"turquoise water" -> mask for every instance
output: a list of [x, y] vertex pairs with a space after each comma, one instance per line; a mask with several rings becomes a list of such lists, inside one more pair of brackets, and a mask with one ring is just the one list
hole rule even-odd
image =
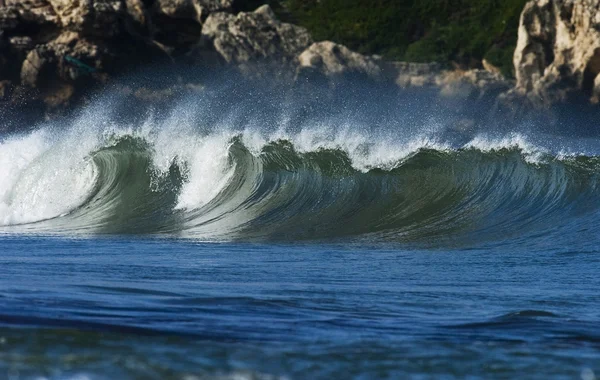
[[542, 123], [518, 123], [492, 117], [465, 127], [466, 108], [452, 111], [418, 99], [362, 96], [331, 100], [260, 96], [241, 99], [232, 92], [207, 91], [202, 99], [183, 99], [167, 110], [141, 112], [101, 99], [71, 118], [0, 136], [0, 379], [122, 379], [505, 378], [595, 378], [600, 369], [600, 235], [596, 229], [600, 218], [600, 145], [596, 136], [571, 125], [559, 131]]

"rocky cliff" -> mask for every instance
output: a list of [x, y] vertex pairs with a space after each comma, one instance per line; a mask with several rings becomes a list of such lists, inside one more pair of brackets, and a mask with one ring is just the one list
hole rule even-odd
[[533, 0], [526, 4], [521, 16], [518, 37], [518, 42], [514, 57], [514, 62], [517, 82], [513, 94], [523, 95], [537, 106], [547, 106], [555, 103], [589, 101], [596, 103], [600, 100], [600, 30], [600, 2], [596, 0]]
[[[507, 84], [500, 75], [481, 70], [468, 72], [445, 71], [438, 65], [420, 65], [386, 62], [380, 58], [361, 55], [341, 45], [326, 41], [314, 43], [306, 29], [279, 21], [268, 5], [251, 12], [234, 14], [234, 0], [5, 0], [0, 9], [0, 99], [6, 103], [40, 105], [50, 112], [64, 108], [76, 102], [90, 90], [113, 82], [116, 78], [158, 61], [163, 65], [184, 64], [205, 69], [234, 68], [245, 75], [267, 74], [286, 78], [293, 83], [315, 80], [329, 81], [333, 85], [347, 78], [361, 78], [374, 81], [394, 83], [402, 87], [439, 87], [445, 95], [481, 96], [492, 82], [494, 90], [507, 88]], [[132, 94], [149, 94], [143, 89], [133, 89]]]
[[[521, 16], [518, 44], [514, 57], [516, 85], [504, 79], [497, 69], [483, 61], [484, 70], [450, 70], [439, 65], [384, 61], [381, 57], [362, 55], [331, 41], [315, 42], [305, 28], [279, 21], [266, 4], [252, 12], [234, 13], [236, 0], [4, 0], [0, 5], [0, 102], [22, 108], [26, 103], [52, 114], [76, 104], [92, 90], [116, 83], [127, 74], [156, 63], [163, 67], [178, 65], [204, 70], [235, 70], [245, 76], [262, 78], [266, 75], [284, 79], [293, 85], [314, 81], [325, 82], [332, 86], [349, 79], [360, 79], [405, 88], [432, 88], [441, 96], [476, 99], [495, 99], [500, 93], [504, 99], [519, 103], [525, 97], [533, 106], [583, 100], [600, 101], [600, 2], [596, 0], [533, 0], [527, 4]], [[171, 93], [174, 86], [201, 87], [202, 78], [196, 78], [194, 83], [185, 83], [174, 77], [157, 82], [169, 91], [142, 88], [126, 89], [132, 96], [152, 100]]]

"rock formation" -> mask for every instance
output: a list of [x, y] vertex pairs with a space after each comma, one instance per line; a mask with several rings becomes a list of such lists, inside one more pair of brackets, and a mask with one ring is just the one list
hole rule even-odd
[[[201, 67], [208, 67], [216, 64], [234, 66], [246, 73], [268, 62], [283, 68], [293, 77], [298, 55], [313, 43], [306, 29], [279, 21], [268, 6], [263, 6], [252, 12], [232, 14], [233, 0], [7, 0], [0, 10], [0, 100], [18, 102], [24, 100], [41, 102], [49, 109], [66, 106], [90, 89], [106, 83], [111, 78], [159, 61], [168, 65], [178, 60]], [[143, 90], [132, 93], [147, 93]]]
[[[232, 0], [7, 0], [4, 6], [0, 6], [0, 102], [37, 102], [47, 110], [59, 110], [75, 103], [91, 89], [102, 86], [127, 73], [160, 61], [165, 68], [174, 65], [187, 65], [185, 71], [226, 67], [255, 78], [265, 74], [301, 84], [313, 81], [327, 81], [334, 86], [348, 80], [360, 79], [402, 88], [434, 89], [442, 96], [473, 99], [492, 98], [511, 86], [494, 68], [484, 64], [489, 70], [450, 70], [438, 64], [423, 64], [387, 61], [377, 56], [366, 56], [330, 41], [314, 42], [306, 29], [279, 21], [269, 6], [265, 5], [252, 12], [231, 13], [237, 8]], [[199, 88], [198, 83], [182, 83], [180, 79], [153, 89], [124, 87], [126, 93], [147, 100], [174, 93], [172, 86]], [[535, 71], [524, 66], [518, 74], [521, 88], [531, 90]], [[531, 67], [549, 66], [536, 54], [519, 60], [525, 62], [532, 61]], [[548, 54], [538, 46], [541, 36], [529, 38], [530, 51]], [[594, 64], [582, 68], [582, 78], [597, 72]], [[540, 32], [545, 36], [553, 33]]]
[[232, 10], [233, 0], [157, 0], [157, 8], [162, 15], [177, 19], [192, 19], [200, 23], [211, 13], [216, 12], [227, 12]]
[[422, 88], [426, 87], [438, 89], [441, 96], [448, 97], [452, 97], [477, 99], [494, 97], [508, 90], [512, 87], [512, 82], [506, 79], [498, 72], [492, 72], [487, 70], [475, 69], [468, 70], [452, 69], [447, 69], [436, 63], [387, 62], [382, 62], [388, 75], [394, 75], [393, 79], [398, 86], [402, 88]]
[[151, 2], [140, 0], [7, 0], [0, 9], [0, 81], [2, 85], [1, 100], [16, 102], [41, 102], [50, 109], [69, 105], [73, 96], [77, 97], [99, 84], [103, 84], [111, 77], [159, 60], [171, 60], [174, 56], [185, 53], [201, 40], [202, 21], [211, 12], [231, 9], [231, 0], [162, 0]]
[[[190, 68], [232, 68], [247, 76], [262, 72], [299, 83], [326, 81], [333, 85], [349, 80], [361, 79], [409, 89], [434, 89], [440, 96], [475, 99], [495, 99], [499, 94], [504, 103], [543, 106], [557, 103], [583, 100], [600, 103], [600, 2], [596, 0], [531, 0], [522, 12], [514, 61], [517, 82], [514, 88], [489, 62], [482, 62], [482, 70], [449, 69], [434, 63], [430, 64], [386, 61], [380, 57], [363, 55], [330, 41], [314, 42], [306, 29], [279, 21], [269, 6], [261, 6], [253, 12], [232, 13], [237, 7], [234, 0], [4, 0], [0, 5], [0, 108], [8, 103], [37, 102], [48, 110], [69, 106], [89, 90], [105, 84], [114, 78], [159, 61], [164, 65], [183, 64]], [[127, 92], [145, 99], [154, 99], [149, 88], [133, 88]], [[183, 83], [177, 84], [186, 88], [200, 88], [199, 83]], [[172, 89], [157, 89], [155, 94], [173, 94]]]
[[298, 73], [297, 75], [300, 79], [314, 77], [315, 75], [333, 79], [345, 77], [361, 77], [379, 81], [383, 78], [382, 69], [373, 58], [351, 51], [347, 47], [328, 41], [314, 43], [298, 56]]
[[345, 80], [366, 79], [377, 82], [393, 83], [401, 88], [424, 89], [424, 88], [437, 89], [440, 95], [446, 97], [451, 97], [480, 99], [484, 97], [494, 97], [501, 93], [510, 89], [512, 83], [508, 81], [498, 72], [492, 72], [485, 70], [457, 70], [447, 69], [437, 63], [419, 63], [386, 61], [377, 56], [367, 56], [351, 51], [347, 47], [328, 41], [324, 41], [313, 44], [298, 56], [297, 80], [323, 79], [335, 82]]
[[582, 99], [598, 102], [600, 98], [600, 17], [600, 3], [596, 0], [533, 0], [526, 4], [521, 16], [518, 37], [518, 41], [514, 56], [514, 62], [517, 80], [516, 87], [512, 94], [525, 96], [536, 105], [548, 105], [560, 102], [578, 101]]
[[286, 23], [280, 22], [268, 5], [264, 5], [252, 12], [245, 13], [243, 12], [236, 15], [221, 12], [211, 14], [204, 23], [202, 30], [202, 34], [209, 47], [213, 49], [226, 64], [238, 65], [244, 70], [248, 70], [247, 64], [258, 63], [276, 63], [284, 66], [295, 65], [296, 57], [312, 43], [311, 36], [305, 28]]

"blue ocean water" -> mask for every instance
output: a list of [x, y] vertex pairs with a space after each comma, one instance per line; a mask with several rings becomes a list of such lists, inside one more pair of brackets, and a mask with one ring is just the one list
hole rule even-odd
[[139, 111], [107, 95], [73, 117], [0, 134], [0, 379], [261, 379], [536, 378], [595, 379], [600, 370], [600, 262], [600, 140], [591, 132], [570, 124], [560, 127], [533, 120], [517, 122], [496, 115], [475, 118], [471, 104], [448, 103], [445, 108], [431, 99], [364, 93], [333, 97], [252, 94], [220, 88], [205, 91], [200, 98], [182, 97], [168, 109]]
[[127, 378], [141, 379], [244, 378], [515, 378], [592, 378], [600, 363], [600, 306], [597, 243], [577, 249], [556, 242], [560, 232], [551, 239], [541, 239], [525, 246], [494, 244], [468, 249], [426, 250], [343, 244], [299, 244], [197, 243], [179, 240], [117, 237], [72, 239], [40, 237], [2, 237], [0, 293], [0, 373], [13, 378], [90, 379]]

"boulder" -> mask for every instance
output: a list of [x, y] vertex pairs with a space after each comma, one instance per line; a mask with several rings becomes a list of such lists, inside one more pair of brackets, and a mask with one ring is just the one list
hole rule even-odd
[[94, 36], [104, 38], [115, 37], [122, 33], [120, 20], [124, 17], [125, 13], [124, 3], [120, 0], [48, 0], [59, 18], [62, 28], [71, 31], [78, 32], [86, 36]]
[[21, 84], [41, 95], [46, 104], [52, 107], [65, 105], [75, 93], [77, 84], [82, 83], [84, 87], [105, 80], [104, 67], [112, 57], [110, 50], [104, 46], [87, 40], [77, 33], [66, 31], [50, 43], [37, 46], [27, 54], [21, 69]]
[[47, 0], [9, 0], [4, 7], [0, 7], [0, 30], [7, 32], [26, 33], [39, 33], [40, 27], [50, 26], [51, 27], [58, 27], [60, 22], [53, 8]]
[[494, 99], [502, 93], [507, 91], [512, 88], [513, 83], [507, 80], [498, 72], [494, 73], [486, 70], [475, 69], [469, 70], [455, 70], [443, 71], [436, 77], [435, 82], [440, 89], [440, 94], [447, 97], [466, 98], [481, 100], [484, 98], [490, 99]]
[[527, 3], [521, 15], [517, 45], [514, 55], [514, 61], [517, 83], [512, 95], [526, 96], [533, 103], [539, 105], [547, 105], [560, 102], [567, 102], [585, 99], [597, 102], [600, 97], [600, 80], [597, 76], [600, 72], [600, 2], [593, 0], [534, 0]]
[[324, 41], [313, 44], [298, 56], [298, 69], [297, 78], [310, 77], [315, 75], [322, 76], [329, 78], [341, 78], [362, 77], [377, 81], [383, 79], [382, 69], [372, 57], [366, 56], [353, 51], [342, 45], [328, 41]]
[[297, 58], [312, 42], [311, 36], [305, 28], [286, 23], [280, 22], [267, 4], [252, 12], [242, 12], [236, 15], [220, 12], [211, 14], [203, 24], [202, 33], [207, 45], [213, 49], [223, 61], [229, 64], [242, 65], [249, 63], [263, 62], [267, 61], [287, 65], [294, 65]]
[[442, 66], [437, 63], [424, 63], [402, 62], [385, 62], [384, 64], [386, 68], [386, 76], [395, 82], [400, 88], [423, 87], [428, 87], [435, 86], [438, 80], [438, 76], [442, 73]]

